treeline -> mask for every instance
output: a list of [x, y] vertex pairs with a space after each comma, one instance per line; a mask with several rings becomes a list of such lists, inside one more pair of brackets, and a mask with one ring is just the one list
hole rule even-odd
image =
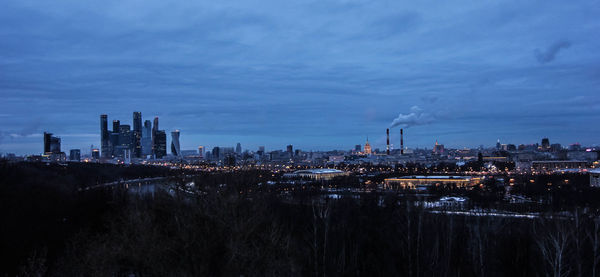
[[[235, 173], [204, 173], [196, 178], [198, 194], [194, 195], [182, 191], [158, 192], [153, 195], [136, 196], [120, 190], [102, 190], [80, 193], [63, 187], [76, 186], [80, 182], [69, 173], [52, 175], [56, 168], [27, 164], [1, 164], [0, 175], [12, 171], [11, 179], [0, 178], [0, 255], [0, 275], [15, 276], [304, 276], [529, 276], [596, 276], [600, 257], [600, 227], [597, 210], [592, 208], [571, 209], [571, 213], [549, 213], [547, 217], [534, 219], [432, 214], [408, 198], [400, 198], [394, 195], [366, 194], [357, 199], [323, 200], [309, 193], [298, 195], [296, 201], [282, 201], [279, 192], [258, 184], [273, 177], [266, 171], [247, 171]], [[98, 168], [91, 167], [83, 170], [92, 176]], [[133, 176], [137, 174], [135, 168], [123, 169]], [[27, 177], [34, 172], [44, 178]]]

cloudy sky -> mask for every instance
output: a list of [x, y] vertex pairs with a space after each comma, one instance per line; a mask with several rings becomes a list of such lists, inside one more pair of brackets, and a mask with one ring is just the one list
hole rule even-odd
[[104, 113], [131, 125], [133, 111], [141, 111], [145, 120], [160, 116], [161, 129], [180, 129], [182, 149], [193, 149], [198, 146], [233, 146], [237, 142], [252, 150], [260, 145], [279, 150], [289, 143], [302, 150], [347, 149], [364, 141], [367, 135], [376, 148], [384, 144], [385, 128], [392, 126], [392, 140], [396, 142], [400, 126], [406, 127], [406, 144], [410, 147], [430, 147], [437, 140], [451, 147], [491, 145], [498, 139], [507, 143], [536, 143], [546, 136], [553, 142], [596, 145], [600, 140], [600, 1], [330, 1], [326, 0], [306, 1], [173, 1], [161, 0], [55, 1], [3, 0], [0, 13], [0, 152], [24, 154], [42, 152], [42, 132], [52, 132], [62, 138], [63, 149], [82, 148], [85, 154], [91, 144], [99, 145], [99, 115]]

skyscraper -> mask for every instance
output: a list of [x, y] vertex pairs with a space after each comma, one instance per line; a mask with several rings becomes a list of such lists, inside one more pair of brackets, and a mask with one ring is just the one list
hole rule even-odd
[[101, 144], [101, 153], [102, 157], [107, 158], [110, 156], [109, 143], [110, 137], [108, 129], [107, 124], [108, 119], [106, 114], [102, 114], [101, 116], [100, 114]]
[[154, 147], [154, 154], [156, 158], [160, 159], [166, 156], [166, 147], [167, 141], [166, 134], [164, 130], [156, 130], [155, 132]]
[[368, 138], [367, 138], [364, 148], [364, 152], [366, 155], [370, 155], [372, 154], [372, 150], [370, 144], [368, 140]]
[[142, 146], [141, 142], [142, 134], [142, 116], [141, 112], [133, 112], [133, 156], [137, 158], [141, 157], [142, 151]]
[[159, 120], [158, 116], [154, 118], [154, 123], [152, 127], [152, 153], [155, 157], [156, 155], [156, 150], [155, 148], [157, 144], [156, 143], [156, 133], [158, 130], [159, 124], [158, 126]]
[[113, 125], [112, 129], [113, 133], [119, 133], [120, 129], [120, 121], [118, 120], [113, 120]]
[[541, 146], [542, 150], [549, 150], [550, 148], [550, 143], [548, 138], [543, 138], [541, 142]]
[[80, 161], [81, 159], [81, 150], [79, 149], [71, 149], [70, 151], [69, 160], [72, 161]]
[[241, 155], [242, 151], [242, 148], [240, 143], [237, 143], [236, 148], [235, 150], [236, 154]]
[[174, 130], [176, 131], [171, 132], [172, 137], [171, 146], [171, 151], [174, 156], [181, 156], [180, 144], [179, 139], [180, 135], [180, 131], [178, 130]]
[[57, 137], [53, 136], [53, 134], [51, 133], [44, 132], [44, 154], [48, 155], [61, 153], [61, 139]]
[[150, 120], [146, 120], [145, 119], [144, 124], [142, 131], [142, 155], [144, 156], [151, 155], [152, 153], [152, 123]]
[[205, 154], [205, 147], [203, 146], [199, 146], [198, 149], [198, 155], [202, 158], [204, 158]]
[[287, 151], [291, 159], [292, 156], [293, 158], [293, 145], [287, 145]]
[[50, 133], [44, 132], [44, 148], [43, 152], [44, 154], [48, 154], [51, 153], [50, 146], [51, 148], [51, 143], [52, 133]]
[[220, 157], [220, 148], [218, 147], [214, 147], [212, 150], [212, 158], [215, 159], [219, 159]]

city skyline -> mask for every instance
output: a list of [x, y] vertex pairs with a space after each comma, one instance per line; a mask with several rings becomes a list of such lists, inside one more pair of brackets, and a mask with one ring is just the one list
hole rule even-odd
[[[154, 128], [150, 117], [143, 117], [141, 112], [134, 110], [132, 121], [122, 120], [116, 117], [111, 119], [110, 115], [100, 114], [100, 129], [95, 136], [93, 133], [86, 137], [97, 137], [97, 142], [79, 147], [75, 147], [63, 140], [62, 148], [66, 151], [69, 149], [80, 149], [84, 153], [91, 154], [86, 151], [91, 150], [90, 146], [94, 146], [94, 149], [103, 150], [102, 136], [103, 130], [102, 126], [106, 126], [108, 133], [107, 139], [110, 140], [110, 135], [116, 127], [118, 130], [120, 126], [127, 126], [131, 134], [132, 138], [131, 155], [134, 157], [141, 157], [142, 153], [143, 140], [142, 131], [151, 133], [150, 129], [146, 130], [142, 128]], [[499, 138], [495, 141], [486, 142], [478, 145], [462, 145], [459, 143], [445, 142], [436, 138], [431, 144], [413, 145], [404, 145], [404, 149], [434, 149], [438, 143], [443, 144], [448, 148], [457, 149], [468, 148], [472, 149], [481, 147], [492, 148], [499, 143], [516, 145], [532, 145], [536, 144], [543, 145], [545, 140], [549, 140], [553, 144], [557, 143], [561, 145], [565, 148], [573, 144], [580, 144], [583, 146], [597, 147], [598, 143], [586, 144], [579, 141], [561, 142], [543, 136], [534, 141], [526, 141], [502, 140]], [[261, 147], [266, 147], [267, 151], [284, 150], [291, 145], [281, 142], [272, 145], [262, 144], [247, 144], [234, 139], [234, 143], [222, 143], [207, 144], [197, 143], [193, 141], [177, 142], [179, 151], [185, 150], [187, 151], [197, 149], [198, 146], [209, 147], [228, 147], [235, 146], [237, 153], [237, 147], [243, 145], [243, 150], [256, 152]], [[368, 134], [362, 142], [356, 142], [363, 147], [366, 141], [370, 141], [372, 148], [385, 152], [387, 147], [387, 130], [391, 130], [389, 134], [389, 143], [391, 149], [400, 149], [400, 135], [401, 125], [396, 125], [396, 127], [390, 129], [386, 129], [386, 134], [379, 136], [375, 135], [376, 140], [368, 140]], [[169, 130], [171, 129], [159, 130], [155, 130], [162, 132], [161, 136], [164, 136], [164, 155], [172, 153], [173, 136], [179, 137], [181, 130], [177, 129]], [[357, 144], [345, 146], [328, 146], [313, 148], [304, 148], [300, 146], [303, 144], [290, 144], [296, 149], [308, 151], [352, 150]], [[41, 145], [44, 151], [40, 152], [27, 152], [23, 151], [3, 152], [0, 147], [0, 154], [6, 154], [11, 153], [19, 155], [26, 155], [37, 154], [45, 152], [45, 145]], [[26, 136], [29, 138], [44, 138], [46, 133], [52, 135], [52, 131], [46, 130], [41, 135], [35, 134]], [[139, 125], [139, 141], [135, 140], [136, 134], [134, 128], [135, 124]], [[140, 145], [140, 156], [135, 155], [135, 144]], [[38, 148], [40, 148], [39, 139], [33, 143]], [[107, 151], [100, 151], [110, 153], [113, 151], [111, 147], [107, 147]], [[143, 156], [152, 155], [154, 150], [151, 150]], [[55, 134], [59, 141], [63, 139], [61, 135]], [[160, 117], [155, 116], [153, 120], [155, 124]], [[149, 141], [149, 147], [153, 147], [154, 143]], [[225, 141], [232, 141], [232, 138], [226, 138]], [[159, 126], [164, 126], [162, 122]], [[406, 130], [404, 133], [406, 140]]]
[[[369, 136], [374, 149], [385, 147], [385, 129], [396, 123], [405, 127], [406, 147], [431, 147], [436, 139], [448, 147], [491, 146], [498, 138], [505, 143], [538, 143], [543, 136], [564, 145], [578, 142], [584, 145], [598, 145], [600, 103], [598, 70], [600, 41], [595, 34], [600, 25], [596, 19], [600, 8], [595, 2], [513, 2], [487, 3], [455, 2], [442, 4], [350, 1], [338, 2], [281, 3], [277, 1], [262, 1], [258, 3], [172, 3], [168, 6], [160, 1], [96, 4], [85, 2], [36, 3], [25, 1], [7, 1], [0, 14], [4, 24], [0, 25], [0, 89], [4, 105], [0, 117], [0, 153], [38, 154], [44, 130], [62, 138], [62, 149], [88, 149], [91, 144], [101, 147], [97, 129], [99, 113], [123, 119], [133, 127], [131, 111], [140, 111], [148, 118], [158, 116], [170, 142], [170, 131], [181, 130], [181, 150], [197, 149], [198, 145], [213, 146], [234, 146], [240, 141], [245, 149], [256, 149], [263, 144], [268, 149], [282, 149], [289, 144], [304, 150], [351, 149]], [[398, 135], [397, 127], [391, 130], [393, 142]]]

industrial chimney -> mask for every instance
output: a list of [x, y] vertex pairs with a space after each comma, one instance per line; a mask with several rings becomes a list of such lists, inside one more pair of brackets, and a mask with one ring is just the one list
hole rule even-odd
[[404, 149], [403, 138], [403, 130], [401, 127], [400, 132], [400, 139], [401, 155], [405, 154], [404, 153]]
[[386, 151], [387, 149], [387, 155], [390, 155], [390, 149], [389, 134], [389, 129], [390, 128], [386, 129], [387, 141], [387, 146]]

